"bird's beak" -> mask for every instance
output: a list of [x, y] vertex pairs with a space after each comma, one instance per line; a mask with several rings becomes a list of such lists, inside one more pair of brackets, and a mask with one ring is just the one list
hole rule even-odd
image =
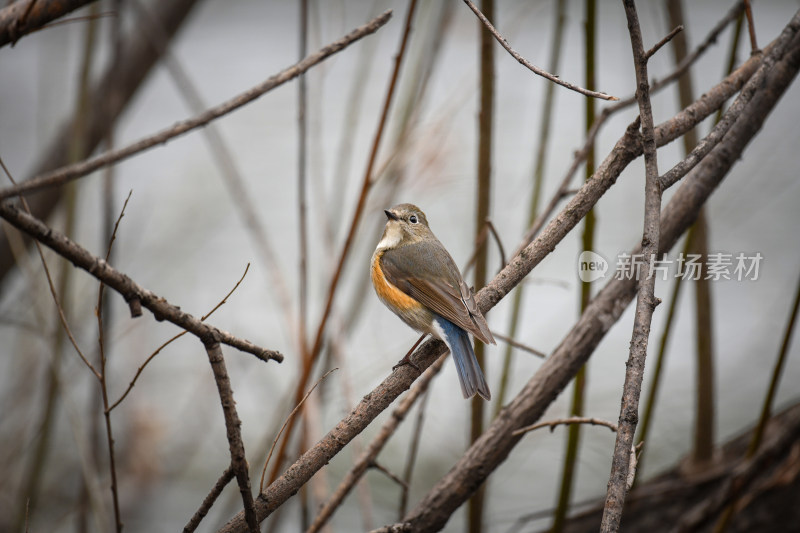
[[396, 214], [389, 210], [384, 210], [384, 212], [389, 220], [399, 220], [399, 218]]

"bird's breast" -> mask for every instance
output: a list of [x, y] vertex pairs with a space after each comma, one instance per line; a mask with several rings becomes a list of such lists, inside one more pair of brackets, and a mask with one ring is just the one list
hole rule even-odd
[[371, 279], [376, 292], [380, 300], [392, 311], [411, 327], [419, 331], [428, 331], [432, 318], [430, 311], [417, 301], [396, 287], [386, 279], [381, 266], [381, 259], [385, 250], [377, 250], [373, 255], [371, 267]]

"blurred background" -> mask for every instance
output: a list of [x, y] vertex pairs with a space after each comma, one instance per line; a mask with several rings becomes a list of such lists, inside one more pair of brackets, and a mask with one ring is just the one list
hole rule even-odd
[[[140, 284], [197, 317], [214, 308], [251, 264], [243, 283], [208, 322], [287, 356], [283, 364], [266, 363], [224, 347], [255, 485], [276, 430], [291, 410], [300, 357], [295, 333], [299, 314], [298, 92], [295, 80], [213, 123], [241, 179], [244, 195], [236, 195], [203, 130], [181, 136], [113, 167], [113, 220], [132, 192], [114, 244], [112, 264]], [[463, 268], [473, 252], [475, 237], [479, 51], [478, 19], [462, 2], [420, 2], [376, 166], [376, 177], [336, 296], [318, 374], [339, 367], [311, 397], [306, 429], [313, 444], [390, 372], [417, 336], [379, 303], [368, 283], [367, 265], [386, 218], [382, 210], [400, 202], [414, 202], [426, 212], [432, 229]], [[0, 529], [19, 527], [31, 479], [38, 485], [29, 530], [73, 531], [82, 519], [90, 530], [107, 530], [112, 516], [105, 440], [92, 439], [103, 427], [96, 381], [64, 338], [38, 256], [28, 251], [2, 279], [0, 301]], [[757, 419], [793, 300], [800, 263], [797, 122], [800, 117], [800, 86], [794, 83], [707, 206], [709, 252], [763, 256], [757, 280], [712, 281], [715, 440], [720, 443], [752, 426]], [[314, 333], [355, 207], [408, 7], [406, 2], [309, 1], [307, 46], [309, 54], [391, 7], [394, 18], [383, 27], [307, 73], [308, 330]], [[185, 524], [230, 461], [218, 396], [203, 346], [186, 335], [159, 352], [112, 415], [122, 518], [127, 531], [174, 531]], [[198, 1], [169, 47], [168, 64], [156, 65], [122, 115], [114, 133], [114, 146], [122, 146], [198, 113], [186, 97], [188, 79], [202, 110], [237, 95], [299, 60], [299, 4], [289, 1]], [[0, 157], [18, 182], [36, 173], [44, 151], [75, 110], [89, 22], [85, 20], [41, 30], [0, 51]], [[526, 228], [546, 80], [534, 76], [497, 45], [491, 217], [507, 253], [516, 248]], [[696, 328], [692, 282], [680, 296], [641, 479], [645, 480], [680, 460], [693, 446]], [[491, 531], [506, 531], [524, 514], [551, 509], [557, 501], [566, 429], [529, 434], [489, 481], [484, 521]], [[580, 231], [575, 231], [527, 277], [515, 340], [550, 354], [579, 316], [581, 287], [576, 260], [582, 249]], [[454, 367], [448, 361], [429, 393], [410, 493], [411, 506], [460, 458], [469, 443], [470, 404], [461, 398]], [[132, 320], [124, 300], [109, 292], [106, 345], [109, 397], [115, 402], [148, 356], [180, 330], [149, 315]], [[641, 240], [644, 166], [639, 158], [596, 206], [595, 250], [611, 262]], [[601, 343], [589, 362], [584, 414], [616, 422], [633, 320], [632, 305]], [[97, 255], [105, 256], [108, 234], [102, 171], [67, 188], [48, 222]], [[628, 32], [620, 1], [598, 1], [596, 89], [625, 98], [635, 90]], [[552, 40], [555, 1], [497, 1], [494, 23], [520, 55], [545, 68]], [[542, 194], [545, 203], [552, 195], [584, 139], [584, 96], [556, 88]], [[46, 252], [75, 339], [89, 357], [97, 359], [97, 281]], [[400, 488], [383, 474], [371, 470], [365, 478], [370, 490], [349, 497], [332, 521], [334, 531], [353, 531], [396, 521]], [[577, 502], [604, 497], [615, 436], [606, 428], [583, 428], [572, 500]], [[584, 2], [567, 2], [559, 77], [584, 84]], [[723, 78], [732, 31], [729, 27], [691, 70], [696, 98]], [[729, 9], [731, 1], [684, 2], [690, 51]], [[775, 38], [800, 5], [796, 0], [753, 3], [760, 46]], [[90, 79], [99, 79], [113, 56], [113, 15], [96, 18]], [[800, 395], [800, 343], [791, 345], [775, 406], [792, 405]], [[661, 2], [638, 2], [646, 49], [668, 32], [669, 24]], [[613, 116], [596, 137], [597, 162], [601, 161], [637, 114], [635, 106]], [[408, 420], [378, 458], [381, 464], [398, 473], [404, 468], [414, 425]], [[214, 531], [241, 507], [236, 486], [230, 484], [199, 530]], [[540, 366], [540, 358], [515, 350], [507, 398], [511, 399]], [[352, 463], [352, 445], [317, 476], [321, 486], [334, 487]], [[653, 97], [654, 119], [659, 124], [681, 109], [672, 86]], [[137, 9], [122, 2], [121, 31], [152, 40]], [[496, 391], [506, 346], [487, 347], [485, 372]], [[486, 316], [493, 331], [508, 333], [512, 298], [506, 298]], [[298, 531], [301, 523], [298, 497], [282, 509], [276, 531]], [[674, 69], [669, 45], [650, 60], [651, 77], [662, 78]], [[682, 158], [681, 142], [658, 150], [662, 173]], [[251, 208], [274, 254], [271, 262], [246, 221]], [[649, 364], [665, 323], [666, 304], [654, 313]], [[568, 414], [570, 388], [549, 409], [544, 420]], [[666, 300], [675, 278], [657, 282], [656, 295]], [[490, 276], [502, 265], [494, 243], [488, 257]], [[463, 531], [464, 512], [449, 521], [447, 531]], [[750, 54], [745, 30], [738, 52], [739, 64]], [[387, 411], [363, 435], [362, 446], [375, 434]], [[549, 526], [546, 517], [526, 524], [527, 531]], [[117, 4], [101, 2], [97, 13], [110, 13]], [[711, 118], [697, 129], [701, 137], [711, 129]], [[90, 15], [88, 7], [68, 16]]]

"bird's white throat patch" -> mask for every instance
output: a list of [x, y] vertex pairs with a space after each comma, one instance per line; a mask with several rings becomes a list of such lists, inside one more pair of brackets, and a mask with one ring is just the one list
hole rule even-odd
[[396, 222], [395, 223], [389, 222], [386, 226], [381, 240], [378, 244], [377, 249], [380, 250], [390, 249], [396, 247], [400, 242], [402, 238], [402, 230]]

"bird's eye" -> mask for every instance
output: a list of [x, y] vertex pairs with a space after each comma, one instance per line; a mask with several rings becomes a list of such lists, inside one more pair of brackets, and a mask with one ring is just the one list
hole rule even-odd
[[413, 224], [419, 223], [416, 215], [411, 215], [409, 218], [409, 222]]

